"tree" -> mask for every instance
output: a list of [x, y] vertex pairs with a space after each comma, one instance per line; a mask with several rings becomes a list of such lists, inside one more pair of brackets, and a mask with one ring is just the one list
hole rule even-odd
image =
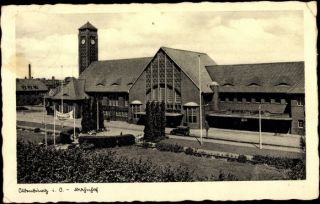
[[90, 104], [89, 99], [85, 99], [83, 104], [82, 111], [82, 121], [81, 119], [82, 132], [87, 132], [91, 130], [90, 124], [91, 120], [90, 111]]
[[157, 142], [164, 138], [165, 136], [165, 104], [163, 103], [156, 102], [152, 101], [154, 102], [147, 102], [146, 107], [146, 119], [144, 133], [144, 139], [147, 141]]
[[98, 104], [99, 108], [99, 112], [98, 110], [99, 114], [99, 127], [100, 129], [104, 129], [105, 128], [104, 123], [104, 117], [102, 105], [101, 101], [99, 100]]
[[144, 140], [149, 141], [150, 141], [153, 136], [152, 126], [152, 122], [151, 107], [151, 103], [148, 101], [146, 105], [146, 116], [144, 132]]
[[166, 120], [165, 111], [166, 113], [166, 107], [164, 102], [162, 102], [161, 105], [161, 129], [160, 127], [161, 135], [161, 139], [164, 139], [165, 138], [165, 134]]
[[95, 97], [93, 97], [91, 101], [91, 110], [90, 108], [91, 112], [90, 110], [91, 114], [91, 124], [89, 125], [91, 125], [90, 129], [91, 128], [90, 130], [96, 130], [97, 128], [97, 101]]

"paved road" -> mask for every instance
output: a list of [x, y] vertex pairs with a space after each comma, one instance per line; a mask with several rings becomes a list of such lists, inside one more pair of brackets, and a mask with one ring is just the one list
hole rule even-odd
[[[208, 134], [208, 139], [204, 139], [205, 141], [209, 141], [217, 143], [226, 144], [230, 144], [242, 146], [255, 147], [259, 142], [259, 133], [257, 132], [244, 131], [210, 128]], [[285, 151], [299, 151], [300, 141], [300, 136], [296, 135], [283, 134], [281, 135], [275, 135], [272, 133], [262, 133], [262, 140], [264, 148], [268, 148], [277, 149]], [[17, 120], [30, 122], [41, 123], [45, 120], [48, 125], [46, 126], [53, 129], [53, 117], [51, 116], [45, 115], [40, 111], [36, 112], [17, 112]], [[110, 128], [117, 130], [121, 130], [125, 134], [130, 131], [133, 134], [143, 134], [144, 126], [126, 123], [126, 122], [117, 121], [105, 122], [105, 127]], [[192, 137], [183, 137], [183, 139], [190, 139], [195, 140], [200, 137], [201, 133], [200, 129], [191, 129], [190, 133]], [[73, 126], [73, 120], [63, 121], [63, 126]], [[81, 119], [76, 119], [75, 122], [76, 127], [81, 127]], [[57, 120], [56, 125], [58, 125], [58, 129], [60, 128], [61, 122]], [[166, 132], [168, 135], [172, 128], [166, 128]], [[204, 129], [202, 132], [204, 138], [206, 134]], [[180, 136], [175, 138], [181, 138]]]

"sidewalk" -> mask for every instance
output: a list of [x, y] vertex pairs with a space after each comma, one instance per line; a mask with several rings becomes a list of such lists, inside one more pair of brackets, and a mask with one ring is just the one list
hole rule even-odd
[[[208, 132], [208, 139], [213, 139], [217, 141], [219, 140], [240, 143], [247, 143], [256, 145], [259, 144], [259, 133], [257, 132], [234, 130], [224, 129], [210, 128]], [[263, 145], [269, 145], [283, 147], [296, 148], [300, 148], [300, 136], [296, 135], [287, 134], [275, 135], [272, 133], [268, 133], [262, 132], [262, 141]], [[50, 129], [53, 124], [53, 116], [45, 115], [41, 112], [35, 112], [29, 113], [17, 112], [17, 121], [23, 121], [37, 123], [43, 126], [43, 121], [45, 120], [47, 124], [52, 124], [46, 126]], [[132, 124], [126, 122], [120, 121], [113, 121], [107, 122], [105, 121], [104, 125], [108, 128], [114, 128], [124, 130], [131, 130], [137, 133], [143, 133], [144, 126]], [[190, 136], [193, 137], [200, 137], [201, 133], [200, 129], [190, 129]], [[64, 126], [73, 126], [73, 120], [64, 121]], [[75, 123], [77, 127], [81, 127], [81, 119], [76, 119]], [[173, 128], [166, 128], [166, 132], [168, 135]], [[203, 129], [202, 134], [204, 139], [206, 135], [205, 129]], [[62, 123], [60, 121], [56, 121], [56, 125], [60, 125]], [[190, 137], [185, 137], [186, 139]]]

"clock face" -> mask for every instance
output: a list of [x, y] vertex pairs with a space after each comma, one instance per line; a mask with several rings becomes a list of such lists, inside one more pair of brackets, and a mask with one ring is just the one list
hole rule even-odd
[[81, 42], [83, 45], [85, 43], [85, 39], [82, 39]]
[[93, 39], [91, 39], [91, 44], [94, 45], [95, 44], [95, 40]]

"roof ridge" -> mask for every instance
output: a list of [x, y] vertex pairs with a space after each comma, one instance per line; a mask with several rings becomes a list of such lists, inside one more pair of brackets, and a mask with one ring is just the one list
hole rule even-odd
[[190, 52], [195, 53], [207, 55], [207, 53], [194, 51], [181, 49], [175, 48], [173, 48], [162, 46], [160, 48], [170, 49], [180, 51]]
[[116, 59], [102, 60], [94, 61], [96, 62], [100, 62], [115, 61], [126, 60], [141, 59], [154, 58], [152, 57], [137, 57], [133, 58], [126, 58]]
[[255, 63], [251, 63], [235, 64], [223, 64], [209, 65], [205, 66], [207, 67], [211, 67], [215, 66], [217, 67], [222, 66], [220, 67], [225, 66], [236, 66], [251, 65], [261, 65], [266, 64], [264, 65], [273, 64], [278, 64], [293, 63], [303, 63], [306, 61], [286, 61], [284, 62], [267, 62]]

